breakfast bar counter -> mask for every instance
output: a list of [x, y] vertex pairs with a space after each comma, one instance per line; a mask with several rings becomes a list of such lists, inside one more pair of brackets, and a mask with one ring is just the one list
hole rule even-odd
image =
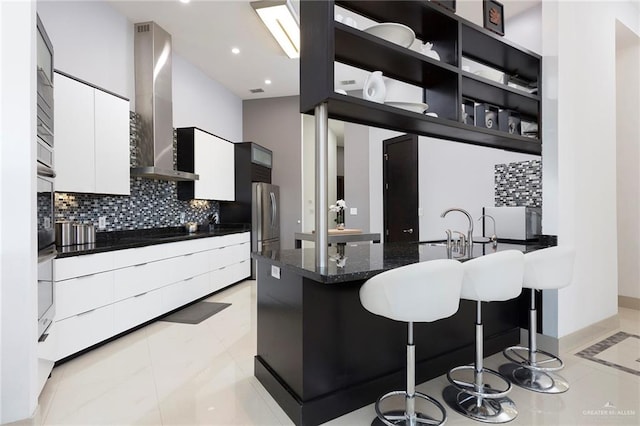
[[[359, 289], [367, 279], [381, 272], [416, 262], [448, 258], [447, 248], [440, 244], [394, 243], [389, 244], [352, 243], [329, 247], [329, 266], [320, 270], [315, 265], [314, 248], [259, 252], [252, 254], [257, 263], [257, 354], [255, 358], [255, 375], [296, 425], [316, 425], [371, 403], [387, 391], [404, 388], [406, 329], [405, 324], [373, 315], [360, 305]], [[475, 318], [475, 302], [461, 300], [459, 311], [452, 317], [432, 323], [416, 323], [414, 333], [416, 344], [416, 384], [445, 373], [451, 367], [472, 362], [474, 358]], [[526, 327], [528, 293], [515, 300], [483, 304], [485, 357], [519, 342], [520, 326]], [[525, 252], [543, 248], [546, 244], [499, 244], [495, 248], [490, 244], [474, 244], [472, 258], [512, 248]]]
[[[343, 229], [345, 230], [330, 229], [328, 236], [328, 245], [334, 244], [347, 243], [366, 241], [371, 241], [375, 243], [380, 243], [380, 233], [363, 233], [362, 230], [356, 229]], [[295, 248], [302, 248], [302, 241], [315, 241], [315, 234], [312, 232], [296, 232], [294, 235]]]

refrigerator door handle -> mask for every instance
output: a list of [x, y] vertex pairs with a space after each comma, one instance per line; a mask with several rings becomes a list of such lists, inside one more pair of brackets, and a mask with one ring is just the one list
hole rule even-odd
[[276, 198], [274, 192], [270, 192], [271, 204], [272, 210], [271, 225], [272, 229], [275, 225], [275, 223], [277, 216], [277, 209]]
[[[258, 212], [262, 211], [262, 188], [260, 184], [256, 184], [255, 187], [255, 201], [256, 205], [255, 207], [255, 211]], [[257, 241], [262, 240], [262, 229], [263, 221], [259, 213], [257, 216], [258, 220], [255, 224], [256, 226], [256, 237]]]

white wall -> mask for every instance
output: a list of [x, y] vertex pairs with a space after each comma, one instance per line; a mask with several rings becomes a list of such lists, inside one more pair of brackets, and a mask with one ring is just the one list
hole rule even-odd
[[208, 77], [200, 70], [179, 55], [174, 52], [172, 73], [173, 89], [173, 127], [188, 127], [195, 126], [237, 143], [243, 141], [242, 128], [242, 100], [216, 81]]
[[495, 206], [494, 165], [538, 159], [539, 156], [523, 154], [425, 137], [420, 137], [418, 146], [419, 164], [419, 207], [423, 209], [423, 216], [419, 218], [420, 228], [420, 240], [437, 240], [446, 238], [445, 229], [450, 229], [460, 231], [466, 234], [468, 227], [468, 220], [463, 214], [453, 213], [441, 219], [440, 214], [448, 208], [457, 207], [467, 210], [474, 219], [474, 236], [482, 236], [482, 225], [477, 220], [482, 214], [482, 207]]
[[54, 47], [54, 64], [55, 68], [125, 97], [131, 99], [131, 109], [135, 108], [134, 73], [133, 25], [122, 15], [105, 2], [97, 1], [68, 1], [38, 0], [37, 11], [45, 27]]
[[504, 37], [530, 50], [539, 54], [542, 52], [542, 21], [541, 17], [542, 13], [542, 5], [540, 2], [538, 5], [526, 10], [519, 14], [505, 20], [505, 35]]
[[302, 183], [300, 178], [302, 174], [301, 158], [302, 154], [302, 120], [299, 111], [299, 97], [294, 95], [289, 97], [269, 98], [243, 101], [243, 134], [247, 141], [253, 141], [273, 151], [272, 183], [280, 186], [280, 236], [281, 248], [290, 249], [294, 247], [294, 232], [301, 232], [301, 220], [300, 201], [302, 197]]
[[38, 393], [37, 384], [37, 283], [36, 266], [37, 262], [36, 205], [35, 197], [36, 179], [35, 161], [36, 117], [35, 95], [36, 91], [35, 57], [36, 17], [35, 4], [31, 2], [4, 2], [0, 3], [0, 90], [1, 95], [0, 118], [0, 273], [0, 423], [6, 423], [30, 416], [36, 409]]
[[616, 21], [616, 124], [617, 156], [617, 192], [618, 278], [618, 295], [640, 299], [640, 220], [640, 143], [640, 121], [638, 117], [640, 109], [640, 38], [623, 24]]
[[[133, 23], [103, 1], [68, 1], [40, 0], [37, 5], [39, 14], [52, 41], [55, 57], [55, 68], [130, 99], [130, 110], [135, 110], [134, 40]], [[173, 92], [173, 127], [184, 127], [195, 126], [235, 142], [243, 140], [242, 129], [242, 100], [216, 81], [206, 76], [203, 72], [174, 51], [172, 72]]]
[[[617, 292], [616, 179], [615, 23], [617, 18], [624, 21], [633, 31], [638, 31], [638, 10], [629, 2], [558, 2], [556, 17], [544, 2], [543, 7], [543, 27], [546, 33], [554, 29], [557, 19], [557, 74], [545, 73], [543, 85], [549, 80], [557, 80], [557, 182], [547, 182], [547, 170], [555, 153], [543, 151], [543, 187], [546, 192], [549, 185], [557, 184], [557, 197], [556, 201], [545, 198], [543, 208], [550, 207], [545, 203], [553, 203], [557, 208], [557, 223], [549, 225], [558, 230], [559, 244], [573, 244], [576, 248], [576, 256], [573, 285], [548, 296], [557, 299], [557, 323], [553, 324], [545, 311], [544, 334], [561, 337], [617, 314]], [[543, 38], [543, 52], [546, 58], [545, 44], [551, 37]]]

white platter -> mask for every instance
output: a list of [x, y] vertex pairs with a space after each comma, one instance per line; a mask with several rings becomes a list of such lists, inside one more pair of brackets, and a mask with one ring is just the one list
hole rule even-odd
[[413, 30], [405, 25], [397, 23], [382, 23], [369, 27], [363, 31], [406, 48], [412, 45], [415, 39], [415, 34]]
[[422, 114], [428, 109], [428, 105], [425, 103], [412, 102], [392, 101], [385, 101], [384, 103], [390, 106], [403, 109]]

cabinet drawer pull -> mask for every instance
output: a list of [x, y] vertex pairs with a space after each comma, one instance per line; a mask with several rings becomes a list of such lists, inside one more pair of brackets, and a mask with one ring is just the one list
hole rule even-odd
[[194, 277], [192, 277], [184, 279], [185, 282], [190, 281], [194, 279]]
[[196, 253], [187, 253], [189, 254], [185, 254], [184, 257], [192, 256], [192, 255]]
[[77, 279], [84, 279], [92, 277], [96, 275], [96, 273], [92, 273], [92, 274], [85, 275], [77, 277]]
[[90, 310], [77, 314], [78, 317], [88, 314], [96, 310], [96, 308]]
[[148, 262], [143, 263], [134, 265], [134, 267], [140, 267], [148, 264]]
[[145, 295], [149, 292], [145, 292], [134, 296], [134, 298], [137, 298]]

